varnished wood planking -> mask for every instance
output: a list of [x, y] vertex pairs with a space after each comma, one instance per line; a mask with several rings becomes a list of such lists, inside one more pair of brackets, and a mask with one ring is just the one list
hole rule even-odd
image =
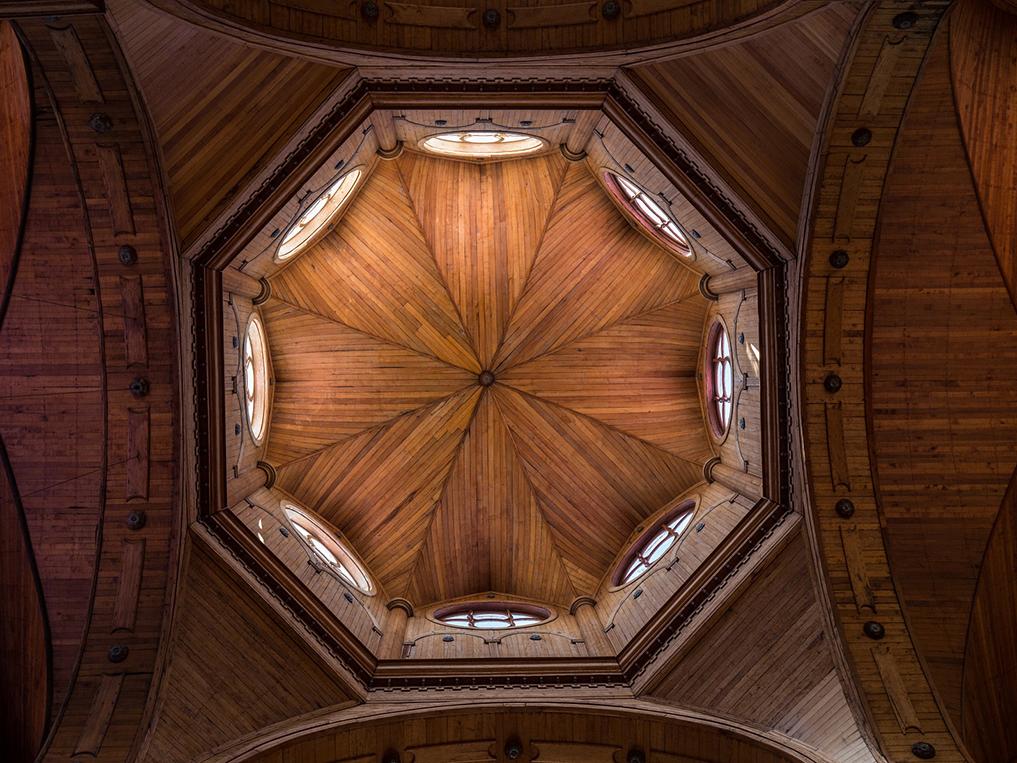
[[[0, 210], [0, 290], [6, 290], [11, 275], [25, 207], [31, 148], [31, 94], [21, 48], [10, 22], [0, 22], [0, 81], [3, 109], [0, 119]], [[5, 301], [0, 302], [0, 321]]]
[[623, 434], [594, 419], [500, 385], [494, 389], [494, 398], [504, 419], [577, 593], [591, 595], [633, 526], [702, 478], [701, 464], [686, 461], [648, 443]]
[[[1012, 395], [1017, 366], [1017, 318], [984, 226], [953, 107], [946, 37], [935, 42], [901, 130], [882, 203], [873, 274], [871, 344], [872, 430], [880, 503], [885, 520], [891, 561], [915, 640], [956, 723], [960, 721], [961, 681], [967, 625], [981, 558], [993, 522], [1017, 460], [1017, 406]], [[937, 210], [936, 224], [930, 224], [929, 209]]]
[[702, 341], [702, 331], [707, 303], [697, 294], [680, 301], [626, 318], [604, 329], [572, 342], [559, 349], [513, 367], [498, 377], [502, 383], [600, 420], [632, 436], [653, 443], [676, 455], [704, 462], [712, 455], [706, 436], [696, 376]]
[[122, 0], [110, 3], [120, 40], [127, 52], [156, 129], [169, 182], [177, 228], [183, 246], [191, 242], [231, 198], [261, 168], [334, 89], [345, 74], [344, 70], [249, 48], [133, 2]]
[[58, 711], [67, 694], [86, 628], [96, 551], [96, 525], [100, 518], [104, 454], [101, 336], [93, 265], [88, 247], [88, 234], [71, 165], [38, 70], [34, 71], [36, 118], [31, 188], [18, 267], [0, 334], [0, 430], [18, 483], [50, 617], [53, 709]]
[[445, 280], [482, 367], [490, 367], [513, 310], [523, 292], [565, 170], [566, 161], [558, 154], [536, 159], [480, 165], [456, 161], [427, 159], [407, 152], [399, 161], [400, 171], [437, 265]]
[[480, 387], [471, 387], [433, 405], [397, 419], [388, 426], [366, 432], [303, 460], [279, 468], [278, 485], [337, 526], [350, 539], [373, 575], [377, 576], [392, 596], [405, 595], [416, 556], [427, 535], [429, 524], [480, 396]]
[[193, 761], [197, 755], [233, 738], [289, 717], [347, 700], [341, 684], [284, 624], [199, 542], [190, 542], [168, 665], [160, 687], [161, 695], [156, 721], [147, 748], [147, 761]]
[[477, 382], [474, 374], [296, 308], [273, 297], [262, 309], [266, 332], [272, 350], [273, 392], [268, 457], [276, 465], [304, 456], [448, 396]]
[[825, 752], [840, 763], [874, 760], [861, 739], [840, 687], [826, 640], [819, 606], [813, 592], [804, 539], [800, 535], [756, 578], [694, 646], [654, 692], [655, 696], [686, 706], [705, 708], [792, 735]]
[[747, 40], [698, 54], [636, 68], [633, 72], [635, 80], [658, 100], [668, 120], [679, 126], [696, 147], [767, 221], [789, 246], [794, 243], [813, 143], [821, 110], [860, 3], [838, 2]]
[[426, 542], [420, 550], [411, 582], [411, 599], [420, 604], [489, 591], [504, 591], [566, 607], [576, 595], [535, 494], [490, 391], [484, 393], [435, 512]]
[[697, 274], [632, 228], [589, 172], [579, 164], [569, 166], [531, 272], [494, 363], [499, 372], [628, 318], [683, 299], [697, 292]]
[[1017, 579], [1017, 495], [1015, 491], [1015, 481], [1011, 478], [1011, 484], [1001, 506], [999, 516], [988, 542], [974, 599], [967, 637], [963, 683], [962, 735], [979, 763], [1001, 760], [1011, 761], [1017, 756], [1017, 733], [1012, 722], [1012, 709], [1017, 703]]
[[994, 249], [1012, 298], [1017, 305], [1017, 107], [1013, 96], [1017, 83], [1017, 16], [986, 0], [962, 0], [950, 20], [950, 61], [959, 121], [981, 208]]
[[397, 168], [391, 163], [381, 163], [343, 216], [340, 226], [271, 279], [274, 294], [283, 300], [377, 337], [475, 372], [481, 371], [415, 216]]

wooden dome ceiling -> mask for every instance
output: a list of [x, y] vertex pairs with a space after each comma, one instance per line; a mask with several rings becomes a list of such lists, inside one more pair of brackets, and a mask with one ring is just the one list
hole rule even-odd
[[266, 457], [278, 472], [277, 486], [342, 530], [389, 595], [427, 603], [491, 590], [566, 605], [577, 595], [592, 594], [635, 527], [702, 479], [702, 464], [711, 456], [696, 376], [708, 302], [699, 294], [697, 273], [631, 227], [584, 164], [569, 164], [557, 154], [481, 166], [405, 152], [397, 161], [379, 163], [335, 229], [271, 279], [271, 297], [262, 309], [271, 352], [274, 388]]

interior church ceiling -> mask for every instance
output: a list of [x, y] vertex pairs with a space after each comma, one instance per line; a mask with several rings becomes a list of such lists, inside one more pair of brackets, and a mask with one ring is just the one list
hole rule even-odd
[[0, 0], [0, 358], [0, 689], [7, 708], [0, 744], [5, 760], [471, 763], [524, 760], [564, 763], [875, 763], [922, 760], [1004, 763], [1017, 759], [1017, 516], [1013, 496], [1017, 415], [1010, 403], [1017, 217], [1017, 6], [1010, 0], [605, 0], [591, 3], [349, 0]]

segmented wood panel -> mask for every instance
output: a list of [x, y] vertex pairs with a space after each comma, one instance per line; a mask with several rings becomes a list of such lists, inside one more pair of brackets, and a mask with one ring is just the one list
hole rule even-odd
[[739, 43], [634, 69], [633, 75], [640, 88], [653, 95], [668, 118], [763, 217], [789, 246], [795, 240], [810, 158], [823, 103], [834, 79], [834, 73], [861, 3], [839, 2]]
[[[871, 335], [871, 384], [875, 466], [894, 575], [909, 616], [912, 635], [955, 722], [960, 723], [962, 670], [969, 615], [985, 544], [1017, 460], [1017, 401], [1013, 395], [1017, 368], [1017, 317], [985, 229], [953, 106], [947, 42], [943, 36], [934, 44], [901, 131], [883, 198], [874, 269]], [[931, 209], [937, 210], [935, 224], [930, 224]]]
[[226, 204], [289, 139], [346, 75], [344, 69], [316, 64], [245, 46], [129, 0], [107, 2], [155, 126], [163, 156], [163, 168], [168, 176], [176, 223], [182, 245], [186, 247]]

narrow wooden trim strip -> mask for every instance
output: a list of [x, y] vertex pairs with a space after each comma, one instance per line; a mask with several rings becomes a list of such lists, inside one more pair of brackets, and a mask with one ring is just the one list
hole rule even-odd
[[122, 559], [118, 586], [115, 600], [112, 632], [124, 630], [129, 631], [134, 630], [144, 564], [145, 538], [125, 538], [122, 547]]
[[89, 754], [93, 756], [98, 756], [107, 732], [119, 695], [122, 686], [124, 674], [104, 675], [99, 685], [89, 714], [75, 748], [74, 755]]

